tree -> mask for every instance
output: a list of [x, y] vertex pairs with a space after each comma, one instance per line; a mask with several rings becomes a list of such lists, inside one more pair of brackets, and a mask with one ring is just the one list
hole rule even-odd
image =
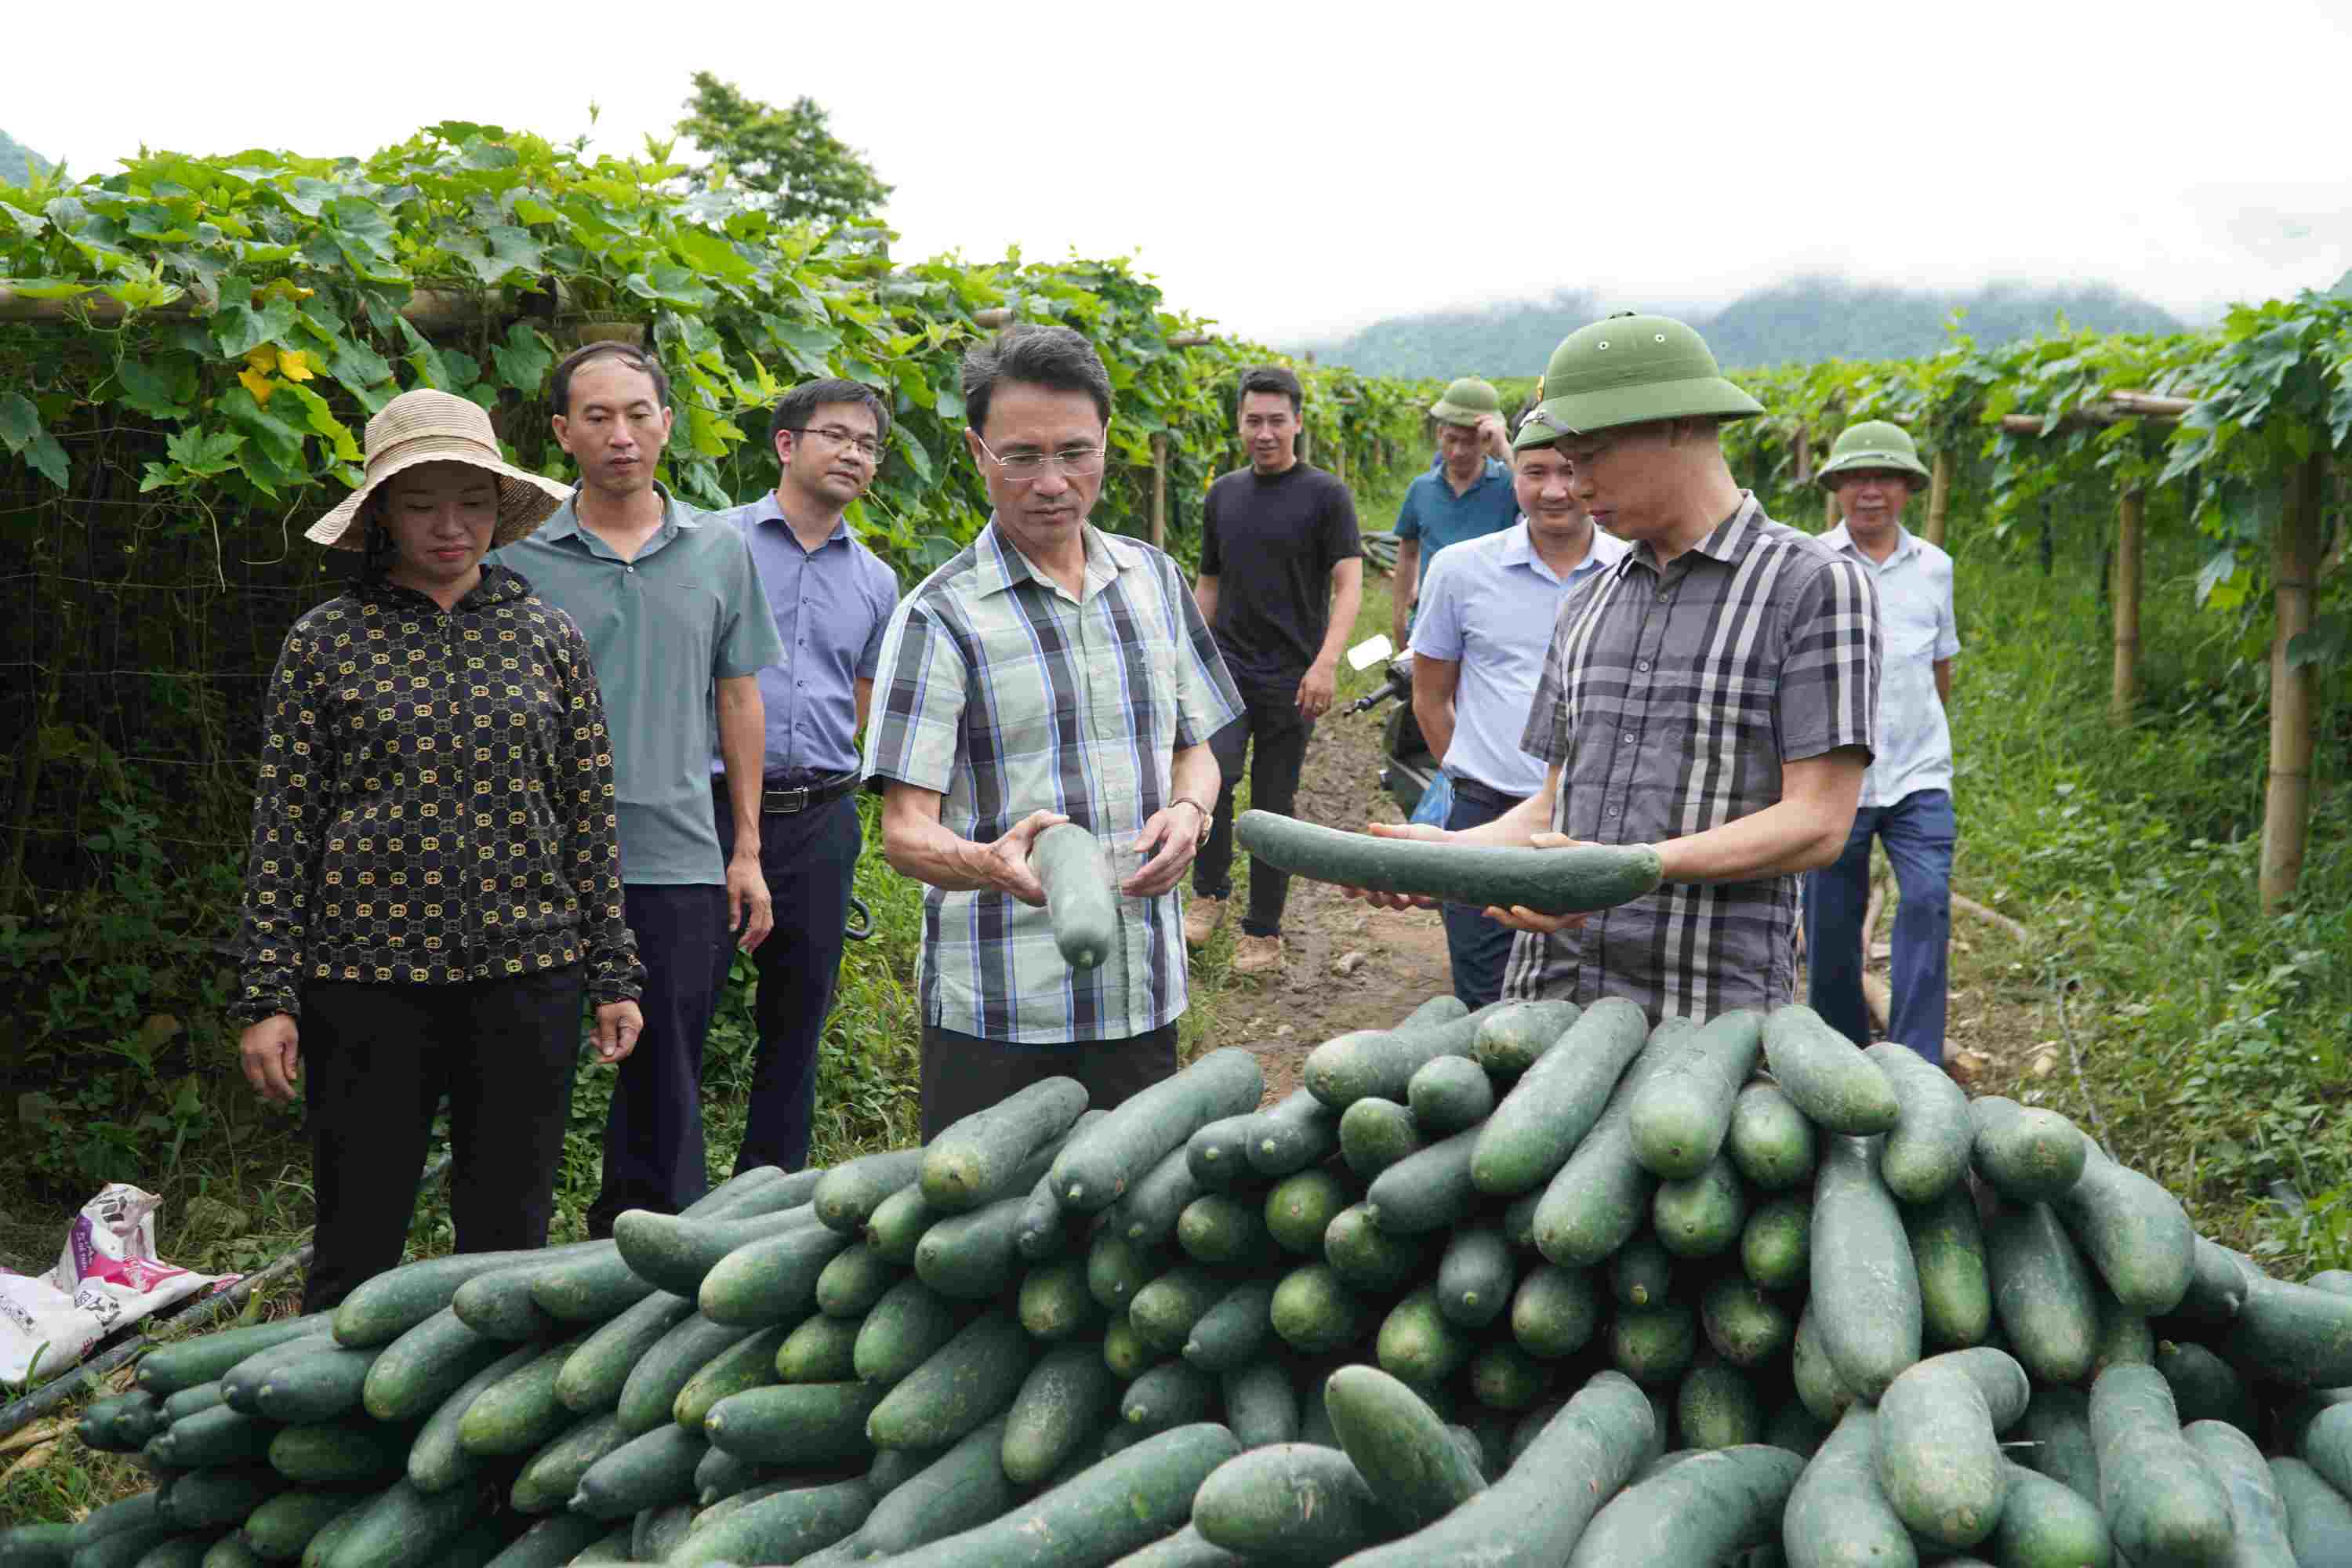
[[713, 156], [705, 178], [730, 177], [748, 190], [765, 194], [774, 212], [782, 218], [837, 221], [873, 214], [893, 191], [856, 152], [831, 134], [827, 110], [805, 95], [780, 110], [705, 71], [692, 76], [695, 92], [686, 104], [690, 112], [676, 128]]

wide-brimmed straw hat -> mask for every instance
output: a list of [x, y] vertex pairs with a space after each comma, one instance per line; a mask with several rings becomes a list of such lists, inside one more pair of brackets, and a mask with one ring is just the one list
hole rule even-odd
[[364, 431], [364, 482], [348, 498], [306, 530], [306, 539], [331, 547], [357, 551], [364, 548], [366, 529], [352, 527], [369, 499], [385, 481], [404, 469], [436, 461], [458, 461], [488, 470], [499, 479], [499, 504], [492, 547], [510, 544], [530, 533], [572, 495], [569, 487], [503, 462], [497, 437], [486, 410], [466, 399], [436, 390], [418, 389], [397, 395], [369, 421]]

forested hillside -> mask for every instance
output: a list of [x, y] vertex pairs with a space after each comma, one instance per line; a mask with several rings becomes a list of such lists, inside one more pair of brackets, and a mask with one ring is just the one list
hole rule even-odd
[[[1943, 346], [1952, 311], [1965, 310], [1965, 329], [1981, 346], [1997, 346], [2051, 328], [2056, 321], [2100, 331], [2168, 332], [2184, 324], [2165, 310], [2103, 285], [2058, 289], [1997, 284], [1969, 291], [1920, 291], [1802, 278], [1750, 293], [1717, 310], [1678, 310], [1703, 333], [1726, 365], [1752, 365], [1843, 358], [1875, 359], [1931, 354]], [[1304, 345], [1322, 363], [1345, 364], [1365, 374], [1440, 378], [1472, 372], [1492, 376], [1534, 375], [1563, 336], [1611, 310], [1654, 307], [1655, 302], [1563, 289], [1546, 302], [1517, 302], [1479, 310], [1400, 316], [1377, 322], [1341, 341]]]
[[49, 166], [48, 162], [31, 149], [17, 142], [4, 130], [0, 130], [0, 183], [26, 184], [33, 174]]

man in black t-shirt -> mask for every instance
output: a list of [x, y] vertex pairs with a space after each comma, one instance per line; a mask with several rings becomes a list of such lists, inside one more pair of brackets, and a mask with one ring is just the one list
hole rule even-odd
[[[1188, 946], [1199, 948], [1222, 926], [1230, 892], [1234, 795], [1245, 753], [1255, 747], [1250, 783], [1255, 808], [1290, 816], [1313, 722], [1332, 704], [1339, 656], [1353, 627], [1360, 600], [1362, 560], [1352, 499], [1343, 480], [1297, 458], [1303, 392], [1296, 376], [1285, 368], [1263, 367], [1244, 374], [1237, 418], [1253, 467], [1218, 478], [1207, 494], [1196, 600], [1244, 700], [1245, 712], [1210, 741], [1223, 778], [1210, 832], [1195, 861], [1192, 900], [1183, 925]], [[1275, 970], [1282, 962], [1281, 920], [1289, 876], [1253, 857], [1249, 906], [1230, 967], [1244, 975]]]

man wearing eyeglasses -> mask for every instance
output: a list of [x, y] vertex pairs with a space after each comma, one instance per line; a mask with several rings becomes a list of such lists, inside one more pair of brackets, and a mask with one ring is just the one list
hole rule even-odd
[[[1792, 1003], [1801, 874], [1832, 864], [1844, 849], [1877, 737], [1882, 637], [1877, 596], [1865, 569], [1813, 537], [1771, 521], [1731, 473], [1721, 452], [1720, 425], [1763, 412], [1754, 398], [1725, 378], [1699, 334], [1668, 317], [1623, 313], [1578, 330], [1555, 350], [1545, 376], [1546, 398], [1520, 427], [1518, 447], [1549, 447], [1567, 465], [1571, 496], [1594, 522], [1631, 547], [1565, 594], [1519, 746], [1548, 765], [1541, 789], [1490, 823], [1453, 833], [1425, 826], [1371, 825], [1375, 836], [1549, 849], [1582, 843], [1649, 845], [1662, 863], [1662, 886], [1615, 909], [1570, 915], [1488, 908], [1486, 915], [1517, 931], [1503, 980], [1506, 998], [1633, 999], [1656, 1021]], [[1372, 892], [1381, 905], [1415, 901]]]
[[[920, 1089], [923, 1137], [1048, 1076], [1077, 1078], [1097, 1107], [1108, 1108], [1175, 1072], [1177, 1022], [1189, 999], [1177, 887], [1208, 828], [1220, 782], [1209, 739], [1241, 712], [1240, 698], [1179, 568], [1164, 552], [1088, 522], [1101, 487], [1112, 398], [1108, 374], [1087, 340], [1066, 327], [1022, 324], [969, 351], [961, 366], [967, 446], [994, 508], [987, 527], [898, 605], [879, 656], [879, 707], [866, 739], [866, 773], [882, 788], [884, 850], [896, 869], [928, 885], [919, 981], [923, 1027]], [[1084, 826], [1104, 845], [1119, 882], [1116, 942], [1099, 966], [1076, 971], [1059, 954], [1029, 850], [1039, 831], [1065, 820]]]
[[[773, 907], [772, 935], [751, 954], [758, 976], [752, 1010], [759, 1038], [745, 1134], [735, 1166], [738, 1173], [768, 1164], [798, 1171], [808, 1159], [820, 1037], [833, 999], [862, 830], [855, 795], [860, 776], [856, 738], [866, 719], [882, 633], [898, 596], [896, 574], [853, 533], [844, 515], [875, 479], [891, 421], [882, 396], [860, 382], [828, 378], [799, 386], [779, 400], [772, 416], [772, 441], [782, 469], [774, 490], [722, 515], [747, 541], [785, 651], [783, 663], [759, 672], [764, 716], [759, 857]], [[710, 766], [722, 848], [731, 850], [733, 837], [726, 760], [714, 755]], [[721, 947], [717, 979], [722, 994], [733, 952]]]

